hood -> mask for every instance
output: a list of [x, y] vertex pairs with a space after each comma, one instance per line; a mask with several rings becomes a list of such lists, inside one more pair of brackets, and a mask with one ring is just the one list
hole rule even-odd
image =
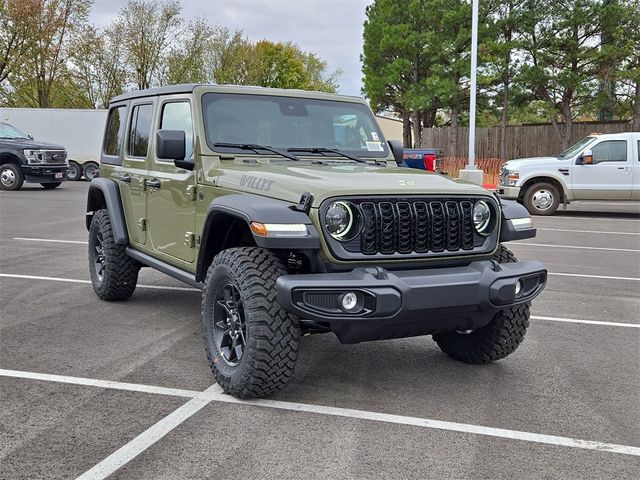
[[1, 138], [0, 142], [17, 149], [38, 149], [61, 150], [66, 150], [66, 148], [60, 145], [44, 142], [36, 140], [24, 139], [11, 139]]
[[518, 159], [510, 160], [504, 164], [507, 168], [513, 170], [522, 167], [542, 165], [556, 164], [560, 162], [565, 159], [560, 159], [556, 157], [534, 157]]
[[324, 165], [315, 165], [310, 163], [282, 162], [267, 162], [247, 165], [239, 162], [227, 162], [222, 169], [209, 172], [209, 176], [216, 176], [216, 185], [227, 189], [262, 195], [287, 201], [297, 203], [303, 193], [310, 192], [314, 197], [313, 207], [317, 207], [324, 199], [335, 196], [358, 195], [386, 195], [397, 196], [423, 194], [460, 195], [491, 195], [488, 191], [479, 186], [440, 175], [414, 169], [394, 167], [378, 167], [371, 165], [348, 163], [328, 163]]

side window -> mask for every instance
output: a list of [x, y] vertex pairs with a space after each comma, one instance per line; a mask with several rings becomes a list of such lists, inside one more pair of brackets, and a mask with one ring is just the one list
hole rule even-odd
[[598, 144], [592, 148], [593, 158], [593, 163], [595, 164], [603, 162], [627, 162], [627, 142], [624, 140], [613, 140], [611, 141], [605, 141]]
[[151, 133], [151, 129], [153, 109], [153, 105], [148, 104], [134, 106], [132, 113], [128, 144], [128, 154], [135, 157], [146, 157], [148, 152], [149, 138]]
[[105, 137], [104, 150], [104, 154], [107, 155], [119, 156], [121, 154], [124, 136], [125, 124], [124, 120], [126, 108], [125, 106], [119, 106], [111, 109], [109, 113]]
[[191, 158], [193, 150], [193, 128], [190, 103], [186, 101], [182, 101], [180, 102], [172, 102], [164, 104], [162, 112], [160, 128], [168, 130], [181, 130], [185, 131], [186, 143], [186, 159]]

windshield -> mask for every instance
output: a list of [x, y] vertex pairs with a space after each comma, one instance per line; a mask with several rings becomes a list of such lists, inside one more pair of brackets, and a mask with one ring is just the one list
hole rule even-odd
[[575, 155], [581, 151], [587, 145], [597, 138], [589, 136], [581, 140], [560, 154], [559, 153], [558, 158], [562, 158], [571, 157]]
[[12, 126], [6, 123], [0, 123], [0, 138], [7, 138], [24, 139], [28, 138], [28, 135]]
[[[322, 148], [333, 149], [360, 157], [386, 158], [388, 152], [384, 139], [370, 110], [363, 104], [347, 102], [315, 99], [260, 95], [209, 93], [203, 95], [202, 103], [206, 139], [210, 149], [226, 152], [239, 151], [233, 147], [214, 145], [224, 143], [264, 145], [285, 150], [299, 148], [303, 149]], [[309, 154], [321, 153], [308, 151]]]

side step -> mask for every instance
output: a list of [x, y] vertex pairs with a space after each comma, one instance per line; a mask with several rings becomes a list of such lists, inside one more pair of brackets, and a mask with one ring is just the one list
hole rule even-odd
[[195, 280], [195, 275], [185, 272], [174, 266], [159, 260], [147, 254], [138, 251], [130, 247], [126, 247], [126, 253], [127, 255], [143, 264], [153, 268], [193, 287], [201, 290], [204, 288], [204, 284]]

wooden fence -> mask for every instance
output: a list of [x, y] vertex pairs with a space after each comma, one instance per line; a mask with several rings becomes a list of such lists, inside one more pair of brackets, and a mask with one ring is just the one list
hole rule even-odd
[[[516, 158], [554, 155], [561, 151], [560, 142], [551, 124], [509, 126], [506, 133], [507, 153], [507, 160]], [[423, 129], [423, 146], [427, 148], [439, 148], [443, 150], [445, 157], [466, 157], [468, 149], [468, 127], [459, 127], [457, 145], [452, 145], [453, 137], [451, 127]], [[476, 128], [476, 158], [496, 159], [500, 157], [501, 131], [499, 127]], [[572, 144], [594, 132], [605, 133], [617, 133], [631, 131], [631, 122], [618, 121], [607, 123], [586, 122], [574, 123]]]

